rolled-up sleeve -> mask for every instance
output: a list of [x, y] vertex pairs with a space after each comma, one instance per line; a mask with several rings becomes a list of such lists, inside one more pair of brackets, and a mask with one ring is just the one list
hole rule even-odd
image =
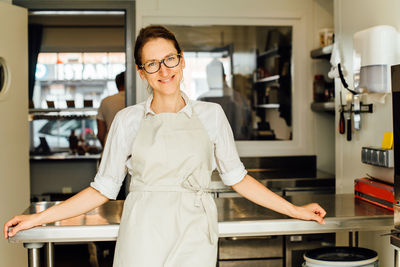
[[126, 162], [130, 154], [130, 148], [128, 144], [124, 130], [121, 112], [119, 112], [115, 117], [110, 128], [99, 168], [94, 180], [90, 185], [92, 187], [108, 198], [111, 199], [116, 199], [123, 181], [127, 173]]
[[237, 151], [232, 130], [230, 126], [226, 116], [222, 108], [218, 104], [216, 115], [216, 122], [217, 128], [214, 151], [216, 161], [217, 169], [224, 184], [231, 186], [241, 181], [247, 173], [246, 169], [240, 159]]

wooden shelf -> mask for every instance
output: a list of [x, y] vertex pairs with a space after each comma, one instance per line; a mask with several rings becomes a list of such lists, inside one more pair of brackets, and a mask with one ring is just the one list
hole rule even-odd
[[316, 49], [312, 50], [310, 53], [311, 58], [316, 59], [329, 59], [332, 52], [333, 47], [333, 43], [332, 45], [330, 45]]

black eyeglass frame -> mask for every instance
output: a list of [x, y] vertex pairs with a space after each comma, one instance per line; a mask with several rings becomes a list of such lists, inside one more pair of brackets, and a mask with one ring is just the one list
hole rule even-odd
[[153, 74], [159, 71], [161, 67], [161, 64], [164, 64], [165, 67], [170, 68], [174, 68], [180, 64], [181, 57], [182, 57], [181, 53], [179, 53], [175, 55], [178, 57], [178, 62], [175, 66], [171, 66], [171, 67], [166, 65], [165, 60], [169, 57], [173, 55], [170, 55], [159, 61], [155, 61], [158, 63], [158, 69], [156, 71], [152, 72], [147, 71], [145, 68], [145, 64], [140, 65], [139, 68], [139, 69], [143, 69], [149, 74]]

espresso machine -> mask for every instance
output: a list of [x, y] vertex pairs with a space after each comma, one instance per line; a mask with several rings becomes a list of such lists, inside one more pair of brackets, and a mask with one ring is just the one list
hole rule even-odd
[[393, 113], [393, 120], [394, 154], [394, 176], [395, 198], [395, 202], [393, 206], [394, 212], [394, 224], [395, 228], [392, 232], [391, 239], [391, 243], [395, 249], [395, 266], [400, 267], [400, 65], [392, 65], [391, 68], [392, 97]]

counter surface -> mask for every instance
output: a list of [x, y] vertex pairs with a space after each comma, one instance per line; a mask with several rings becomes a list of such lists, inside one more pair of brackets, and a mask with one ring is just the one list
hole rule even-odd
[[[353, 194], [333, 195], [304, 195], [287, 196], [288, 200], [297, 205], [302, 205], [312, 202], [318, 202], [327, 212], [325, 225], [320, 225], [315, 222], [293, 219], [261, 207], [243, 198], [215, 198], [219, 216], [219, 237], [246, 236], [256, 236], [298, 234], [321, 233], [345, 231], [390, 230], [393, 226], [393, 212], [358, 199], [354, 198]], [[111, 201], [83, 215], [23, 231], [8, 240], [13, 243], [64, 242], [106, 241], [116, 240], [123, 207], [123, 201]], [[39, 212], [55, 204], [57, 202], [39, 202], [31, 205], [24, 213], [28, 214]]]

